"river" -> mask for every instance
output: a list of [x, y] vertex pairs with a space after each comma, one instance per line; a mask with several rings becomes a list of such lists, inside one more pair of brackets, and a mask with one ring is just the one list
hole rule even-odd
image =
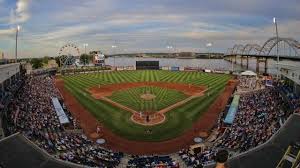
[[[135, 66], [137, 60], [138, 61], [159, 61], [161, 67], [162, 66], [167, 66], [188, 67], [197, 67], [205, 69], [220, 70], [231, 70], [238, 71], [238, 72], [246, 70], [245, 66], [243, 67], [231, 63], [225, 60], [221, 59], [187, 59], [165, 58], [152, 58], [130, 57], [121, 57], [111, 58], [111, 57], [105, 59], [105, 63], [106, 65], [117, 66]], [[272, 74], [276, 74], [277, 70], [276, 65], [276, 61], [269, 59], [268, 62], [268, 73]], [[295, 65], [300, 67], [300, 61], [291, 61], [283, 60], [279, 62], [283, 64]], [[250, 59], [249, 62], [249, 69], [255, 71], [256, 69], [256, 60], [254, 59]], [[260, 72], [264, 72], [264, 66], [262, 62], [260, 65]], [[246, 60], [244, 60], [244, 64], [246, 64]], [[238, 64], [240, 60], [238, 59]]]

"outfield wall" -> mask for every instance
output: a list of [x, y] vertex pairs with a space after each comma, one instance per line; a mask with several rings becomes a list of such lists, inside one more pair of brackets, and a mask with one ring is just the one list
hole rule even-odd
[[[128, 71], [135, 70], [140, 70], [135, 67], [137, 66], [119, 66], [117, 67], [111, 67], [105, 70], [103, 69], [88, 70], [84, 69], [75, 69], [73, 68], [69, 69], [65, 69], [63, 75], [69, 75], [85, 73], [96, 73], [106, 71], [124, 71], [124, 70]], [[216, 70], [204, 69], [197, 67], [186, 67], [168, 66], [158, 66], [160, 67], [156, 70], [174, 71], [196, 71], [210, 73], [229, 74], [230, 74], [230, 71], [224, 71]]]

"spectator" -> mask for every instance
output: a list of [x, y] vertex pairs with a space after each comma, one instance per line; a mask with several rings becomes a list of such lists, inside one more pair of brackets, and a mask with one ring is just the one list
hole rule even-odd
[[[54, 155], [55, 157], [72, 162], [85, 165], [92, 167], [115, 167], [118, 165], [123, 154], [118, 152], [114, 152], [100, 147], [89, 140], [84, 134], [67, 133], [59, 121], [52, 103], [51, 98], [54, 97], [60, 98], [60, 94], [54, 85], [54, 81], [52, 77], [47, 75], [42, 75], [40, 76], [33, 76], [27, 79], [26, 80], [22, 90], [18, 93], [13, 102], [9, 107], [10, 111], [9, 129], [11, 133], [17, 132], [21, 132], [27, 137], [49, 153]], [[73, 117], [67, 112], [69, 119]]]
[[225, 163], [227, 162], [228, 156], [228, 152], [225, 150], [221, 150], [217, 152], [215, 159], [216, 164], [216, 168], [226, 168]]

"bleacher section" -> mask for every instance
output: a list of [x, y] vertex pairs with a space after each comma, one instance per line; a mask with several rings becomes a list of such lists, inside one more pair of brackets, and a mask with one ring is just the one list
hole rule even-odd
[[290, 102], [290, 106], [294, 109], [292, 110], [297, 110], [295, 109], [300, 108], [299, 103], [297, 103], [295, 102], [299, 100], [299, 96], [295, 95], [293, 92], [292, 88], [290, 86], [284, 85], [282, 85], [278, 87], [280, 88], [280, 89], [283, 94], [286, 95], [286, 99], [287, 97], [289, 104]]
[[179, 164], [172, 160], [173, 159], [169, 156], [134, 156], [128, 161], [128, 165], [127, 168], [145, 168], [160, 167], [164, 168], [165, 167], [172, 168], [176, 168], [180, 167], [177, 165]]
[[[272, 138], [265, 143], [259, 146], [248, 151], [235, 156], [228, 161], [228, 167], [233, 168], [273, 168], [277, 166], [291, 142], [295, 142], [300, 140], [300, 114], [296, 113], [292, 115], [289, 118], [277, 133], [272, 136]], [[215, 165], [210, 165], [205, 168], [214, 168]]]
[[233, 99], [227, 114], [225, 119], [224, 122], [224, 123], [228, 124], [232, 124], [234, 120], [235, 116], [235, 115], [237, 112], [239, 105], [240, 95], [235, 95]]

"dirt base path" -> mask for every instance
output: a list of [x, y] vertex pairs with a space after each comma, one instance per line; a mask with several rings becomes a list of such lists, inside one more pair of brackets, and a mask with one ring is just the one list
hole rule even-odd
[[185, 99], [174, 104], [158, 111], [158, 113], [164, 114], [165, 113], [171, 110], [184, 104], [195, 98], [199, 97], [204, 96], [204, 94], [206, 90], [204, 90], [200, 93], [198, 93]]
[[[124, 110], [132, 113], [131, 120], [133, 122], [145, 126], [152, 126], [156, 125], [161, 124], [166, 120], [165, 113], [173, 109], [186, 103], [192, 99], [198, 97], [203, 96], [206, 90], [206, 86], [198, 86], [190, 84], [173, 83], [161, 82], [133, 82], [131, 83], [121, 83], [95, 86], [91, 88], [87, 89], [95, 99], [98, 99], [109, 103]], [[150, 119], [147, 120], [146, 118], [139, 114], [139, 112], [129, 107], [123, 105], [108, 98], [110, 96], [116, 91], [125, 90], [131, 88], [142, 87], [145, 86], [153, 86], [170, 89], [179, 91], [184, 93], [190, 97], [158, 111], [151, 115]]]
[[229, 81], [225, 89], [216, 100], [209, 108], [194, 124], [192, 128], [188, 130], [178, 137], [170, 140], [159, 142], [150, 142], [134, 141], [126, 139], [115, 134], [103, 125], [96, 120], [71, 94], [64, 88], [64, 84], [62, 80], [56, 79], [56, 86], [62, 94], [65, 103], [75, 118], [80, 118], [80, 125], [84, 130], [86, 134], [90, 137], [91, 134], [95, 133], [97, 126], [101, 125], [101, 129], [103, 133], [103, 137], [107, 142], [104, 146], [112, 150], [125, 152], [129, 154], [168, 154], [174, 152], [176, 152], [182, 148], [186, 148], [193, 143], [193, 138], [199, 135], [200, 132], [208, 132], [214, 125], [217, 119], [220, 112], [224, 110], [228, 100], [235, 88], [237, 81]]
[[[124, 110], [132, 113], [131, 120], [132, 122], [145, 126], [152, 126], [156, 125], [161, 124], [166, 120], [165, 113], [184, 104], [193, 99], [198, 97], [203, 96], [206, 90], [204, 90], [200, 92], [194, 92], [193, 95], [185, 99], [167, 107], [156, 112], [151, 115], [153, 117], [151, 117], [148, 122], [145, 117], [141, 116], [138, 111], [135, 110], [116, 102], [106, 97], [100, 97], [97, 99], [105, 101], [111, 104]], [[99, 95], [99, 93], [92, 93], [95, 94]]]

